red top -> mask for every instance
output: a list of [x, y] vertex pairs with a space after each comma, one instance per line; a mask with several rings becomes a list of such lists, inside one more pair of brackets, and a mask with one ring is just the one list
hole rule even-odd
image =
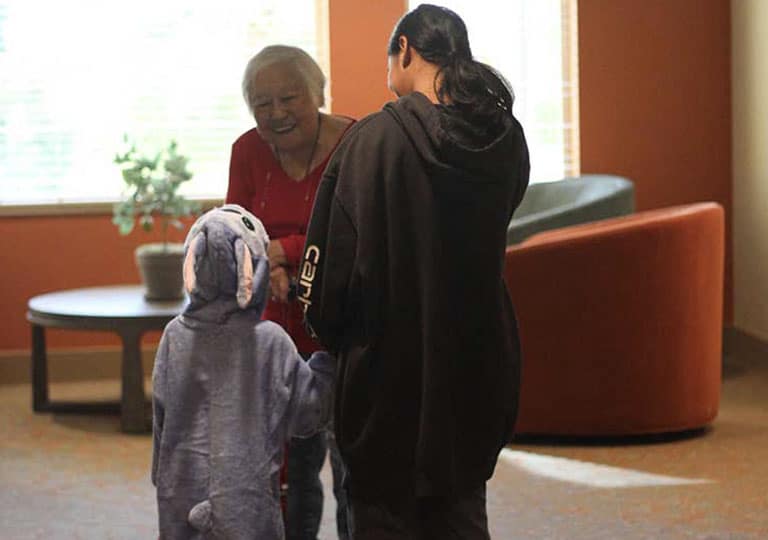
[[[306, 232], [319, 182], [333, 151], [301, 181], [294, 180], [285, 173], [268, 145], [254, 127], [239, 137], [232, 145], [229, 180], [226, 203], [238, 204], [251, 212], [262, 221], [271, 240], [280, 240], [288, 263], [288, 274], [294, 277], [303, 253]], [[307, 333], [303, 324], [303, 312], [298, 301], [288, 303], [274, 302], [269, 298], [262, 318], [279, 323], [293, 339], [300, 353], [309, 353], [319, 349], [318, 344]]]

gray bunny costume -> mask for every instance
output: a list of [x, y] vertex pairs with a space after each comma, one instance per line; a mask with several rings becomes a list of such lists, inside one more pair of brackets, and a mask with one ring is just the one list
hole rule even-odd
[[154, 432], [152, 480], [157, 489], [160, 538], [165, 539], [284, 539], [284, 532], [279, 500], [279, 474], [285, 441], [292, 436], [310, 436], [329, 421], [335, 362], [324, 352], [316, 353], [305, 363], [287, 334], [277, 324], [261, 320], [268, 290], [269, 266], [266, 251], [269, 239], [260, 221], [238, 205], [226, 205], [202, 215], [188, 233], [183, 277], [190, 300], [188, 307], [165, 328], [156, 357], [153, 374], [153, 400]]

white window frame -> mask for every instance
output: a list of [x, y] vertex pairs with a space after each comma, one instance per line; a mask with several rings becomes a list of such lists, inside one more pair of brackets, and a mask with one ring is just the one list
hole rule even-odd
[[[204, 207], [220, 204], [226, 192], [230, 146], [239, 135], [255, 125], [242, 98], [240, 87], [242, 74], [248, 59], [263, 46], [276, 42], [301, 46], [313, 54], [325, 73], [329, 75], [329, 70], [328, 0], [304, 0], [312, 6], [314, 15], [315, 46], [313, 51], [300, 41], [307, 35], [306, 31], [291, 33], [290, 26], [286, 21], [296, 17], [297, 3], [275, 0], [275, 6], [284, 6], [282, 22], [273, 24], [274, 31], [265, 30], [268, 26], [263, 23], [263, 19], [241, 20], [230, 13], [229, 17], [241, 32], [243, 26], [248, 25], [249, 30], [247, 47], [243, 48], [239, 58], [228, 58], [227, 88], [232, 88], [232, 103], [229, 107], [237, 107], [240, 119], [235, 127], [230, 125], [226, 132], [215, 145], [218, 152], [225, 156], [216, 168], [216, 179], [206, 176], [207, 185], [217, 184], [216, 193], [202, 194], [185, 193], [191, 198], [202, 202]], [[14, 15], [13, 10], [4, 7], [23, 4], [25, 15], [34, 10], [46, 13], [45, 20], [57, 19], [56, 13], [50, 13], [51, 3], [46, 0], [0, 0], [0, 70], [10, 74], [9, 63], [15, 63], [18, 69], [34, 69], [36, 56], [42, 59], [46, 53], [56, 56], [56, 39], [40, 40], [40, 51], [23, 50], [14, 57], [6, 54], [5, 68], [3, 64], [2, 46], [13, 47], [14, 32], [43, 32], [40, 28], [34, 29], [33, 19], [27, 16], [15, 18], [26, 21], [23, 29], [10, 28]], [[69, 215], [100, 214], [110, 214], [113, 206], [120, 198], [116, 191], [111, 195], [93, 200], [86, 199], [74, 202], [63, 202], [54, 198], [44, 201], [39, 199], [26, 202], [7, 197], [0, 193], [0, 216]], [[108, 3], [103, 9], [123, 13], [128, 8], [132, 14], [141, 10], [141, 5], [132, 4], [129, 8], [112, 0], [80, 0], [58, 4], [61, 13], [65, 14], [71, 9], [72, 19], [50, 22], [66, 29], [56, 36], [59, 40], [61, 50], [69, 51], [77, 50], [78, 29], [72, 25], [80, 19], [84, 26], [90, 28], [98, 25], [98, 21], [77, 11], [90, 7], [99, 7]], [[108, 155], [101, 155], [101, 170], [105, 172], [104, 159], [108, 160], [110, 166], [106, 174], [113, 175], [119, 190], [122, 185], [119, 167], [111, 163], [113, 157], [120, 149], [118, 144], [109, 145]], [[204, 0], [188, 0], [178, 4], [182, 9], [213, 10], [230, 10], [232, 5], [212, 5]], [[155, 141], [142, 140], [141, 134], [137, 137], [139, 144], [150, 152], [157, 151], [172, 138], [180, 139], [170, 132], [157, 137]], [[223, 36], [224, 29], [212, 29], [205, 35], [195, 34], [196, 39], [206, 44]], [[191, 158], [190, 168], [195, 174], [191, 182], [201, 177], [195, 169], [194, 154], [186, 147], [182, 138], [179, 142], [179, 151]], [[120, 64], [130, 64], [132, 44], [127, 42], [125, 49], [112, 56], [118, 56]], [[8, 181], [4, 185], [0, 177], [0, 189], [11, 190], [22, 184], [23, 180]], [[122, 100], [105, 91], [104, 99], [109, 100], [111, 106], [120, 107]], [[9, 91], [6, 97], [11, 100], [26, 93], [22, 85], [13, 92]], [[145, 3], [151, 8], [147, 11], [157, 14], [158, 4], [152, 0], [138, 0], [140, 4]], [[263, 9], [264, 2], [244, 3], [250, 10]], [[24, 130], [35, 130], [34, 122], [16, 123]], [[189, 51], [190, 62], [208, 60], [193, 56], [195, 51]], [[42, 78], [46, 77], [46, 70], [42, 69], [33, 77]], [[77, 86], [71, 81], [61, 81], [70, 89]], [[171, 47], [178, 46], [176, 37], [170, 36]], [[0, 72], [0, 88], [8, 87], [3, 80], [3, 76]], [[77, 64], [71, 54], [65, 60]], [[58, 114], [54, 111], [47, 116], [55, 119]], [[99, 47], [99, 41], [94, 41], [87, 44]], [[88, 48], [81, 44], [79, 48], [87, 52]], [[3, 89], [0, 93], [0, 107], [3, 99]], [[190, 37], [191, 32], [187, 29], [184, 37]], [[225, 20], [228, 15], [223, 15], [216, 20]], [[72, 39], [73, 43], [61, 43], [67, 39]], [[174, 65], [166, 65], [164, 69], [173, 69]], [[194, 43], [198, 50], [202, 47], [199, 43]], [[216, 62], [221, 62], [221, 58], [212, 58]], [[132, 62], [148, 61], [144, 58]], [[33, 42], [20, 40], [28, 45]], [[4, 135], [0, 124], [0, 136]], [[145, 24], [150, 24], [150, 19], [146, 19]], [[2, 24], [6, 26], [5, 36]], [[166, 13], [170, 8], [164, 7]], [[11, 106], [18, 104], [11, 102]]]
[[[508, 79], [515, 94], [514, 114], [520, 121], [526, 133], [531, 157], [531, 183], [553, 181], [578, 175], [580, 171], [578, 86], [578, 51], [577, 0], [443, 0], [437, 3], [455, 11], [466, 23], [474, 57], [496, 68]], [[423, 0], [409, 0], [409, 9], [416, 8]]]

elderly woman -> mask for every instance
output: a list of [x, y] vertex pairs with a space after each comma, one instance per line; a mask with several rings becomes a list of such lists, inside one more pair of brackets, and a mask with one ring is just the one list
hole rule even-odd
[[[232, 146], [227, 203], [236, 203], [251, 211], [261, 219], [271, 239], [268, 253], [271, 270], [271, 296], [264, 317], [281, 325], [293, 339], [300, 353], [307, 359], [319, 346], [307, 333], [303, 324], [303, 313], [293, 294], [297, 268], [302, 254], [306, 231], [319, 181], [331, 155], [345, 132], [354, 121], [349, 118], [323, 113], [325, 77], [316, 62], [304, 51], [295, 47], [274, 45], [263, 49], [248, 62], [243, 79], [243, 95], [257, 125], [239, 137]], [[323, 494], [319, 473], [325, 458], [327, 443], [331, 446], [335, 494], [338, 502], [337, 523], [340, 539], [346, 538], [345, 502], [341, 484], [342, 466], [332, 439], [326, 441], [326, 433], [307, 439], [293, 439], [288, 450], [287, 536], [289, 540], [316, 539], [322, 512]]]

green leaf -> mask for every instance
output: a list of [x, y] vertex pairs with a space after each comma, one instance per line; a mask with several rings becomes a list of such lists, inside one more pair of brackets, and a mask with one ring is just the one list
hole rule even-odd
[[[113, 207], [113, 221], [124, 235], [131, 231], [137, 221], [143, 229], [149, 231], [154, 227], [154, 219], [160, 219], [163, 230], [169, 225], [178, 228], [183, 228], [183, 223], [177, 218], [194, 215], [200, 210], [199, 202], [191, 202], [177, 192], [180, 185], [194, 176], [187, 168], [190, 159], [178, 153], [178, 143], [171, 139], [166, 149], [156, 153], [151, 157], [138, 151], [135, 144], [131, 144], [130, 149], [124, 153], [117, 152], [113, 161], [120, 167], [126, 188], [122, 201]], [[124, 143], [129, 145], [129, 139], [125, 135]]]
[[134, 224], [132, 220], [131, 222], [121, 223], [120, 222], [119, 229], [120, 234], [124, 235], [128, 235], [133, 230], [134, 226]]
[[153, 217], [150, 215], [145, 215], [140, 218], [140, 224], [143, 230], [147, 231], [151, 231], [153, 227]]

